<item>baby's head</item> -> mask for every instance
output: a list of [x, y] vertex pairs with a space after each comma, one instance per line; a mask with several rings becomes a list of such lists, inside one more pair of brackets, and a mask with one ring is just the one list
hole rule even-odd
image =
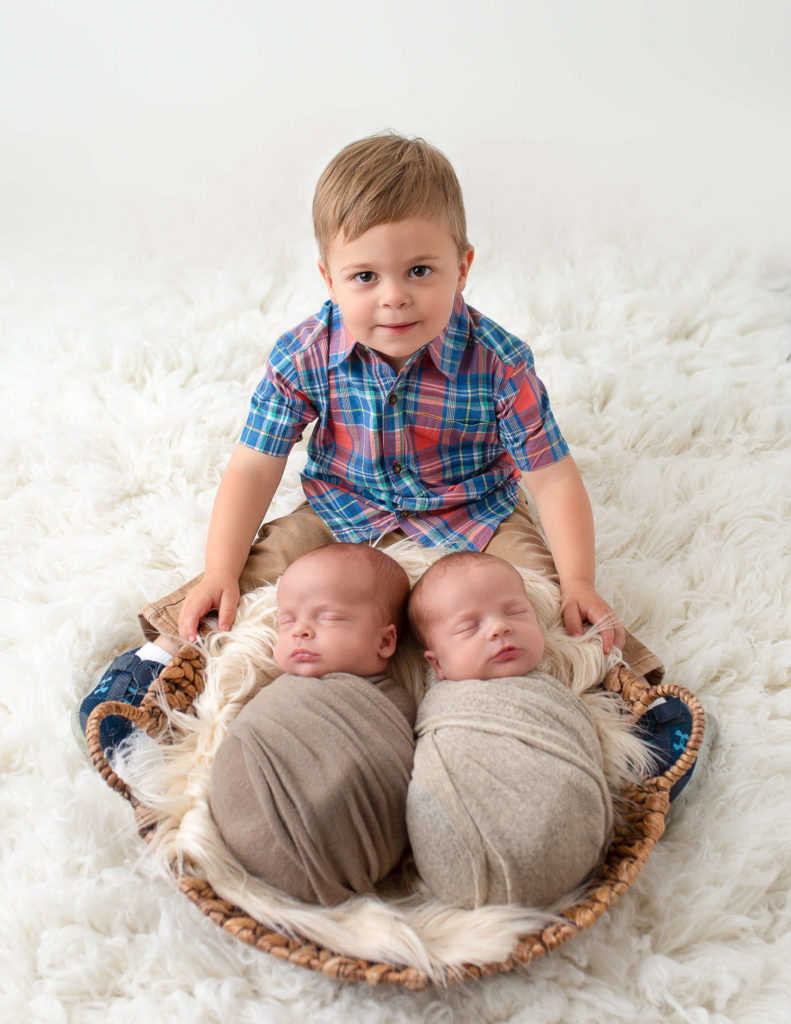
[[381, 551], [362, 544], [338, 543], [319, 548], [299, 558], [285, 572], [277, 585], [278, 633], [273, 655], [282, 671], [302, 676], [318, 677], [331, 672], [345, 672], [366, 677], [383, 672], [395, 650], [409, 591], [409, 580], [401, 566]]
[[495, 556], [475, 551], [461, 551], [442, 557], [429, 568], [415, 586], [409, 599], [408, 614], [414, 632], [424, 649], [426, 657], [439, 679], [489, 679], [522, 675], [536, 668], [544, 655], [544, 640], [521, 575], [511, 564]]

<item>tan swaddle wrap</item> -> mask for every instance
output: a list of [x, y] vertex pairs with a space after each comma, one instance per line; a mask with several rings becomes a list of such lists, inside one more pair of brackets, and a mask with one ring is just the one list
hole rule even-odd
[[211, 812], [228, 848], [247, 871], [295, 898], [332, 906], [356, 893], [367, 892], [396, 865], [406, 845], [405, 804], [414, 748], [413, 732], [414, 704], [404, 689], [387, 678], [378, 683], [346, 673], [331, 673], [320, 679], [283, 674], [257, 693], [234, 720], [216, 755], [211, 774], [210, 799]]
[[436, 897], [467, 908], [489, 903], [513, 903], [544, 908], [583, 882], [606, 850], [612, 829], [612, 802], [603, 771], [601, 750], [595, 726], [582, 701], [556, 679], [539, 671], [524, 676], [490, 680], [439, 681], [434, 683], [418, 708], [414, 767], [407, 800], [407, 828], [418, 871]]

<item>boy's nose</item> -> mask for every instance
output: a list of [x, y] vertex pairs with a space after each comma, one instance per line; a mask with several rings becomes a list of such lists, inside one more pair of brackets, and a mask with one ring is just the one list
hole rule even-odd
[[292, 636], [296, 638], [310, 638], [313, 634], [313, 629], [306, 623], [297, 621], [292, 625], [291, 632]]
[[399, 282], [390, 282], [384, 284], [381, 294], [381, 304], [386, 307], [397, 308], [404, 306], [408, 301], [408, 293]]

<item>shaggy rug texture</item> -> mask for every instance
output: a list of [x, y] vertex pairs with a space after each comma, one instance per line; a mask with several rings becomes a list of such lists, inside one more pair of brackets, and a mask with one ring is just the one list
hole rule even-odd
[[[223, 261], [179, 259], [156, 251], [47, 252], [7, 262], [0, 288], [4, 411], [2, 557], [4, 660], [0, 705], [1, 818], [0, 1015], [7, 1022], [99, 1022], [386, 1022], [554, 1024], [645, 1021], [778, 1024], [791, 1018], [791, 766], [789, 458], [791, 347], [790, 266], [769, 246], [738, 247], [712, 236], [657, 230], [612, 236], [608, 245], [561, 243], [538, 255], [482, 242], [467, 295], [470, 302], [531, 343], [558, 418], [586, 481], [596, 514], [600, 588], [636, 634], [663, 657], [669, 678], [695, 690], [720, 727], [698, 790], [677, 815], [634, 886], [596, 927], [524, 970], [450, 989], [418, 993], [338, 983], [249, 948], [217, 928], [180, 894], [137, 834], [129, 805], [101, 782], [74, 736], [74, 708], [112, 654], [138, 644], [136, 609], [199, 570], [212, 498], [275, 336], [318, 307], [323, 297], [310, 259], [294, 247], [263, 263], [248, 243]], [[300, 453], [294, 454], [271, 512], [281, 515], [298, 501]]]

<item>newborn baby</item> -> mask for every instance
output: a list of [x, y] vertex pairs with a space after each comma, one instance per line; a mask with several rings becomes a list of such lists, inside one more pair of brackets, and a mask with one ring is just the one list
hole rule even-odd
[[520, 573], [506, 561], [489, 554], [468, 551], [451, 554], [435, 562], [414, 587], [409, 604], [409, 619], [437, 678], [418, 708], [414, 767], [407, 800], [407, 829], [418, 872], [436, 897], [467, 908], [489, 903], [516, 903], [537, 908], [546, 907], [582, 883], [599, 862], [608, 845], [613, 825], [612, 801], [603, 770], [603, 758], [596, 728], [583, 702], [555, 678], [537, 670], [544, 651], [544, 641]]
[[367, 892], [396, 865], [406, 845], [405, 801], [413, 755], [414, 702], [406, 690], [384, 674], [395, 648], [410, 586], [405, 572], [389, 555], [365, 545], [336, 543], [316, 550], [296, 560], [281, 577], [277, 591], [278, 633], [273, 656], [284, 673], [262, 688], [240, 712], [216, 753], [210, 780], [210, 809], [226, 846], [248, 872], [297, 899], [333, 905], [356, 893]]

